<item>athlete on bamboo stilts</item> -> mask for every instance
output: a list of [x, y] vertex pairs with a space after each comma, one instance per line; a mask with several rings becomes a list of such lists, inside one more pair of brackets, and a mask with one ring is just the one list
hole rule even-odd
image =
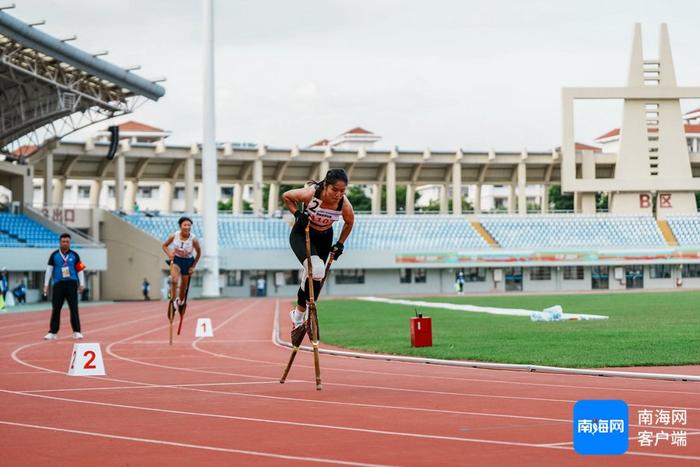
[[[177, 221], [180, 229], [174, 233], [170, 235], [162, 245], [163, 250], [169, 258], [171, 283], [171, 291], [170, 295], [175, 311], [186, 301], [186, 293], [189, 282], [199, 260], [201, 256], [201, 248], [198, 240], [192, 232], [192, 220], [188, 217], [182, 217]], [[182, 280], [178, 291], [178, 282], [181, 276]], [[192, 254], [196, 251], [196, 257]]]
[[[305, 323], [309, 300], [308, 281], [308, 267], [306, 258], [305, 229], [308, 223], [311, 247], [311, 262], [313, 277], [314, 296], [318, 298], [325, 273], [325, 264], [331, 253], [335, 261], [343, 253], [344, 245], [352, 229], [354, 221], [354, 212], [351, 204], [345, 194], [349, 180], [343, 169], [333, 169], [328, 171], [324, 179], [320, 182], [310, 181], [306, 187], [290, 190], [283, 194], [283, 199], [287, 207], [296, 219], [290, 235], [290, 246], [303, 267], [303, 273], [297, 299], [297, 306], [289, 313], [295, 329]], [[337, 242], [333, 244], [333, 225], [342, 215], [344, 224]], [[299, 210], [299, 202], [303, 206]]]

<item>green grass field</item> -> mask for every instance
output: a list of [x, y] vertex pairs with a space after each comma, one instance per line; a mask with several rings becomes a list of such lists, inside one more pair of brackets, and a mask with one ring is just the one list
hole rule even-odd
[[609, 315], [610, 320], [592, 321], [532, 322], [528, 318], [434, 309], [417, 309], [425, 315], [432, 317], [433, 348], [411, 348], [410, 343], [409, 318], [414, 316], [414, 307], [367, 302], [356, 300], [321, 300], [318, 305], [322, 341], [335, 346], [372, 352], [441, 358], [588, 368], [599, 367], [700, 364], [700, 292], [648, 293], [624, 293], [541, 296], [521, 295], [489, 297], [442, 297], [417, 300], [539, 310], [552, 305], [562, 305], [565, 312]]

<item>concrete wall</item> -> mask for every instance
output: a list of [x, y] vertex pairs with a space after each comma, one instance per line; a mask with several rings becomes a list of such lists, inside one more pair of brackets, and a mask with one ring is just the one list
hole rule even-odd
[[331, 275], [326, 293], [330, 295], [361, 295], [384, 294], [407, 294], [434, 293], [449, 292], [450, 289], [445, 290], [441, 290], [441, 270], [426, 270], [426, 283], [415, 282], [415, 276], [412, 274], [411, 283], [400, 283], [400, 276], [399, 269], [390, 270], [388, 269], [381, 270], [365, 270], [365, 284], [337, 284], [337, 271]]
[[102, 275], [101, 282], [101, 296], [108, 300], [130, 300], [142, 298], [141, 285], [144, 278], [148, 278], [151, 285], [151, 299], [160, 299], [160, 285], [167, 266], [164, 262], [166, 258], [161, 248], [161, 242], [107, 211], [101, 211], [100, 231], [101, 235], [100, 239], [107, 247], [107, 259], [109, 267]]
[[496, 269], [489, 269], [487, 277], [490, 277], [491, 283], [493, 286], [492, 291], [497, 292], [506, 292], [505, 276], [505, 272], [502, 268], [498, 268], [501, 274], [501, 280], [497, 282], [495, 280], [495, 273]]
[[700, 278], [683, 278], [682, 287], [680, 288], [687, 289], [700, 289]]
[[[32, 216], [32, 218], [41, 223], [43, 218], [45, 220], [47, 219], [65, 224], [67, 226], [76, 229], [89, 229], [92, 227], [91, 223], [92, 209], [88, 208], [56, 207], [46, 208], [39, 207], [34, 209], [42, 216]], [[26, 214], [31, 216], [31, 210]]]
[[[464, 287], [464, 293], [483, 293], [493, 291], [495, 290], [493, 279], [493, 269], [485, 269], [485, 281], [465, 282]], [[458, 269], [454, 268], [437, 270], [436, 272], [442, 271], [441, 278], [441, 289], [440, 293], [456, 293], [455, 284], [455, 280]]]
[[31, 203], [33, 195], [32, 190], [32, 181], [34, 170], [32, 166], [18, 165], [5, 161], [0, 161], [0, 184], [9, 190], [12, 202], [17, 202], [21, 204]]
[[[14, 288], [20, 280], [29, 274], [38, 273], [39, 277], [36, 286], [27, 290], [27, 302], [32, 303], [40, 300], [43, 286], [44, 274], [50, 254], [57, 248], [0, 248], [0, 267], [4, 267], [8, 270], [10, 279], [10, 288]], [[107, 250], [103, 248], [76, 248], [76, 250], [87, 267], [87, 286], [92, 289], [92, 280], [95, 276], [91, 272], [105, 271], [107, 267]], [[94, 298], [100, 297], [91, 293]]]
[[[626, 282], [624, 274], [624, 267], [620, 266], [609, 266], [609, 290], [626, 290]], [[622, 279], [616, 279], [615, 271], [617, 268], [621, 268], [623, 272], [622, 273]]]
[[[6, 248], [0, 249], [1, 253], [1, 257], [0, 266], [7, 268], [10, 271], [28, 272], [37, 271], [45, 271], [49, 256], [58, 246], [58, 242], [55, 248]], [[81, 259], [91, 271], [102, 271], [107, 269], [107, 251], [103, 248], [76, 248], [75, 251], [80, 255]]]
[[[454, 285], [456, 269], [427, 269], [426, 283], [399, 283], [399, 269], [382, 269], [380, 270], [365, 270], [365, 284], [336, 284], [333, 272], [323, 291], [324, 295], [336, 296], [357, 295], [449, 294], [456, 293]], [[591, 269], [585, 266], [583, 279], [563, 279], [563, 270], [553, 266], [551, 280], [531, 280], [529, 268], [523, 268], [523, 292], [543, 292], [544, 293], [564, 291], [592, 291]], [[486, 269], [486, 281], [464, 283], [464, 294], [476, 293], [505, 292], [505, 282], [494, 283], [493, 269]], [[670, 279], [650, 279], [649, 274], [649, 267], [645, 267], [644, 289], [669, 289], [676, 288], [675, 276]], [[269, 271], [266, 278], [268, 285], [267, 296], [296, 296], [297, 285], [280, 287], [276, 293], [271, 285], [275, 272]], [[241, 297], [250, 295], [249, 288], [252, 283], [248, 272], [244, 272], [243, 286], [237, 287], [223, 287], [224, 295]], [[614, 279], [613, 267], [610, 268], [609, 290], [626, 290], [626, 282], [623, 278], [621, 282]], [[683, 289], [700, 288], [700, 278], [684, 278]]]
[[[426, 283], [418, 283], [412, 278], [411, 283], [400, 283], [398, 269], [383, 269], [379, 270], [365, 270], [365, 284], [336, 284], [336, 278], [338, 271], [332, 272], [322, 292], [322, 296], [383, 295], [408, 295], [457, 294], [454, 285], [455, 269], [430, 269], [426, 271]], [[159, 267], [159, 263], [163, 263], [163, 256], [158, 254], [160, 242], [152, 245], [153, 251], [139, 252], [145, 254], [144, 258], [135, 258], [133, 251], [120, 258], [110, 258], [110, 267], [108, 272], [104, 273], [101, 283], [102, 298], [108, 300], [141, 299], [141, 281], [145, 275], [151, 284], [151, 299], [161, 299], [161, 289], [168, 270]], [[574, 292], [591, 290], [591, 272], [589, 268], [584, 268], [584, 280], [563, 280], [563, 271], [557, 271], [555, 266], [552, 272], [552, 279], [548, 281], [532, 281], [528, 267], [523, 270], [523, 292], [546, 293], [564, 291]], [[221, 277], [222, 295], [226, 297], [247, 297], [251, 295], [251, 288], [255, 283], [253, 271], [243, 271], [243, 280], [241, 286], [227, 286], [225, 276]], [[493, 270], [486, 269], [486, 281], [476, 282], [465, 282], [464, 294], [498, 292], [505, 292], [505, 282], [493, 283]], [[265, 273], [267, 288], [267, 296], [282, 297], [291, 302], [295, 301], [299, 285], [283, 285], [275, 289], [274, 284], [275, 271], [270, 270]], [[650, 279], [648, 269], [645, 270], [644, 289], [654, 289], [665, 290], [676, 288], [675, 279]], [[700, 289], [700, 278], [683, 278], [682, 289]], [[612, 268], [609, 282], [609, 290], [626, 290], [625, 280], [620, 284], [613, 276]], [[34, 302], [40, 298], [38, 289], [29, 289], [28, 294], [28, 302]], [[190, 298], [197, 298], [201, 296], [201, 287], [193, 286], [190, 289]], [[12, 286], [19, 278], [19, 273], [15, 272], [11, 274]], [[515, 291], [510, 293], [519, 294]]]
[[675, 274], [678, 268], [675, 266], [671, 266], [671, 278], [651, 278], [651, 273], [654, 266], [650, 265], [644, 267], [644, 289], [671, 289], [676, 287], [675, 278]]
[[532, 280], [532, 272], [531, 268], [524, 268], [523, 273], [523, 291], [532, 292], [543, 292], [557, 290], [556, 271], [556, 267], [550, 269], [551, 279], [547, 280]]
[[[456, 294], [455, 285], [456, 268], [428, 269], [425, 283], [399, 283], [399, 269], [365, 270], [365, 284], [337, 284], [335, 277], [338, 271], [332, 271], [331, 276], [324, 287], [323, 295], [337, 296], [358, 295]], [[591, 268], [584, 267], [584, 279], [564, 280], [563, 270], [553, 266], [551, 280], [531, 280], [529, 268], [523, 268], [523, 292], [543, 292], [544, 293], [564, 291], [592, 291]], [[505, 292], [505, 281], [494, 283], [493, 269], [486, 269], [486, 281], [464, 283], [464, 294], [476, 293]], [[273, 285], [274, 271], [268, 271], [266, 276], [268, 296], [292, 297], [296, 295], [298, 285], [281, 286], [276, 292]], [[250, 295], [250, 287], [253, 283], [249, 271], [243, 271], [243, 285], [235, 287], [223, 286], [223, 294], [227, 296], [244, 297]], [[675, 278], [669, 279], [650, 279], [649, 268], [645, 267], [644, 289], [669, 289], [676, 288]], [[626, 290], [626, 282], [623, 278], [621, 282], [614, 279], [613, 267], [610, 267], [609, 290]], [[684, 278], [683, 289], [700, 288], [700, 278]], [[190, 293], [198, 294], [198, 288], [192, 288]]]
[[[330, 276], [324, 286], [322, 294], [332, 296], [362, 295], [413, 294], [428, 294], [455, 293], [454, 283], [455, 269], [426, 269], [426, 282], [416, 282], [413, 274], [410, 283], [401, 283], [399, 269], [380, 269], [378, 270], [365, 270], [364, 284], [337, 284], [338, 271], [331, 270]], [[274, 282], [275, 271], [266, 271], [267, 296], [292, 297], [296, 296], [299, 285], [286, 285], [278, 287], [275, 291]], [[243, 286], [227, 286], [224, 278], [222, 281], [224, 296], [241, 297], [249, 296], [251, 292], [250, 288], [254, 281], [250, 271], [243, 271]], [[487, 270], [486, 280], [482, 282], [466, 282], [464, 289], [464, 293], [471, 293], [488, 292], [494, 289], [492, 274]], [[197, 287], [191, 287], [190, 296], [197, 297], [202, 291]]]
[[590, 268], [584, 267], [584, 278], [581, 280], [565, 280], [563, 268], [556, 267], [555, 269], [558, 281], [558, 290], [567, 291], [580, 291], [591, 290], [592, 286], [591, 272]]

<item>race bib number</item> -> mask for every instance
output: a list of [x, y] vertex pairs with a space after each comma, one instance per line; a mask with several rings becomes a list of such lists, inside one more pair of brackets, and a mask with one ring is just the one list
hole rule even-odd
[[320, 205], [320, 201], [318, 199], [314, 198], [313, 198], [311, 202], [307, 207], [306, 212], [312, 214], [316, 214]]

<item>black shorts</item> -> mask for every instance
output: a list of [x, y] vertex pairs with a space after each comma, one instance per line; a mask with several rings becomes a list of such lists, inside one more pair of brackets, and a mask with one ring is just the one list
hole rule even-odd
[[[311, 228], [309, 230], [310, 234], [311, 254], [313, 257], [315, 255], [320, 257], [324, 263], [327, 261], [332, 247], [333, 235], [333, 229], [331, 228], [321, 232]], [[305, 229], [295, 224], [290, 234], [289, 240], [293, 251], [300, 263], [304, 264], [307, 254], [306, 255]]]
[[194, 264], [194, 258], [185, 258], [174, 256], [174, 264], [179, 268], [182, 275], [189, 275], [189, 271], [190, 267]]

